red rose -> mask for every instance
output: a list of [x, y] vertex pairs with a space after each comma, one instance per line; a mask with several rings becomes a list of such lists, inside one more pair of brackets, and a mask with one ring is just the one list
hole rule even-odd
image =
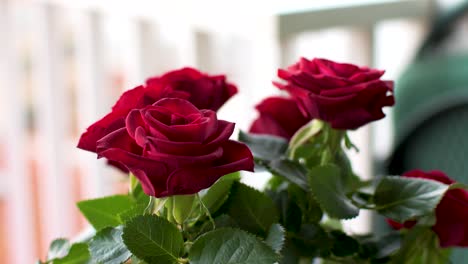
[[183, 69], [172, 71], [165, 74], [160, 77], [155, 77], [147, 80], [146, 85], [137, 87], [124, 93], [113, 107], [110, 113], [89, 127], [79, 140], [78, 147], [85, 150], [96, 152], [96, 142], [100, 139], [118, 128], [125, 127], [125, 118], [132, 109], [137, 109], [154, 103], [160, 99], [169, 97], [187, 99], [199, 109], [209, 109], [216, 111], [232, 96], [237, 93], [237, 89], [234, 85], [227, 83], [224, 75], [212, 76], [204, 74], [193, 68], [183, 68]]
[[235, 141], [229, 140], [234, 128], [234, 123], [218, 120], [215, 112], [211, 110], [199, 110], [192, 104], [184, 99], [166, 98], [144, 108], [131, 110], [125, 120], [125, 126], [114, 130], [97, 142], [97, 152], [100, 157], [104, 157], [125, 167], [139, 179], [146, 194], [158, 197], [183, 194], [192, 194], [209, 187], [223, 175], [241, 170], [253, 171], [253, 158], [251, 152], [245, 145]]
[[297, 130], [310, 121], [310, 120], [302, 114], [297, 104], [293, 99], [281, 97], [270, 97], [265, 99], [259, 104], [256, 107], [260, 115], [252, 124], [250, 130], [251, 133], [266, 134], [277, 136], [285, 138], [289, 140], [295, 133]]
[[302, 57], [299, 62], [291, 66], [286, 70], [278, 69], [278, 76], [287, 82], [284, 84], [274, 82], [278, 88], [285, 90], [289, 93], [296, 99], [302, 111], [311, 118], [316, 118], [330, 123], [333, 128], [338, 129], [355, 129], [372, 121], [383, 118], [385, 115], [382, 111], [382, 107], [387, 106], [392, 106], [394, 103], [393, 90], [393, 81], [381, 81], [380, 78], [384, 73], [384, 71], [335, 62], [323, 59], [314, 59], [310, 61]]
[[[453, 246], [468, 247], [468, 192], [462, 189], [448, 190], [436, 208], [435, 212], [436, 218], [436, 223], [432, 228], [433, 230], [438, 236], [441, 247], [449, 247]], [[447, 176], [442, 171], [435, 171], [425, 172], [418, 170], [412, 170], [403, 175], [407, 177], [428, 179], [440, 182], [449, 185], [455, 182]], [[389, 224], [396, 229], [407, 228], [411, 228], [415, 225], [416, 221], [406, 221], [403, 225], [392, 220], [388, 220]]]

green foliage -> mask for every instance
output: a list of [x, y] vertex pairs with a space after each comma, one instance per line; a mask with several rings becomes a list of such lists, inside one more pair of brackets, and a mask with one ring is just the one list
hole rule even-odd
[[[445, 185], [435, 181], [400, 177], [385, 177], [378, 180], [362, 181], [354, 172], [344, 149], [356, 148], [348, 138], [345, 130], [335, 130], [328, 124], [318, 120], [313, 120], [299, 130], [288, 143], [284, 138], [265, 135], [253, 135], [241, 132], [238, 139], [248, 145], [254, 155], [257, 165], [271, 172], [273, 176], [264, 191], [254, 189], [240, 182], [240, 173], [236, 172], [220, 178], [214, 185], [198, 194], [166, 197], [159, 199], [147, 196], [136, 178], [129, 175], [129, 195], [117, 195], [79, 202], [78, 207], [97, 232], [88, 244], [80, 243], [71, 245], [66, 239], [58, 239], [51, 244], [46, 263], [70, 264], [93, 263], [123, 263], [130, 261], [134, 264], [203, 264], [207, 263], [234, 264], [284, 264], [309, 263], [319, 257], [323, 263], [406, 263], [411, 264], [434, 263], [445, 263], [448, 259], [448, 252], [440, 249], [437, 237], [429, 228], [436, 222], [434, 210], [448, 189], [468, 187], [462, 184]], [[414, 220], [418, 223], [413, 229], [376, 236], [372, 234], [362, 236], [344, 233], [341, 220], [356, 217], [360, 208], [376, 211], [399, 222]]]
[[130, 197], [138, 204], [142, 204], [147, 205], [149, 202], [150, 197], [144, 193], [144, 192], [140, 183], [129, 182], [132, 184], [132, 188], [130, 193], [129, 194]]
[[441, 249], [438, 245], [438, 239], [435, 233], [430, 228], [424, 227], [415, 227], [407, 232], [403, 238], [401, 250], [390, 260], [392, 264], [402, 263], [415, 264], [439, 264], [450, 263], [449, 256], [449, 250]]
[[131, 253], [126, 247], [122, 239], [122, 228], [118, 227], [116, 228], [108, 227], [103, 229], [97, 233], [89, 244], [89, 250], [92, 258], [95, 262], [103, 264], [112, 264], [123, 263], [131, 257]]
[[277, 175], [281, 176], [293, 183], [299, 186], [305, 190], [308, 190], [309, 187], [307, 177], [307, 169], [300, 164], [291, 160], [285, 159], [278, 159], [270, 162], [269, 167], [270, 170]]
[[240, 173], [236, 172], [222, 177], [213, 185], [212, 185], [202, 197], [202, 201], [212, 214], [213, 214], [225, 203], [229, 196], [232, 184], [235, 182], [240, 180]]
[[449, 186], [435, 181], [416, 178], [398, 177], [384, 177], [377, 186], [374, 197], [374, 202], [378, 212], [398, 222], [401, 222], [430, 214], [432, 214], [437, 205], [440, 201], [447, 190], [448, 190]]
[[181, 224], [185, 223], [184, 222], [189, 216], [191, 214], [195, 199], [195, 195], [176, 195], [169, 198], [167, 199], [172, 199], [172, 214], [176, 223]]
[[265, 235], [273, 223], [277, 223], [279, 219], [277, 210], [272, 200], [267, 195], [244, 184], [237, 182], [232, 185], [231, 194], [227, 203], [227, 214], [231, 216], [239, 225], [243, 229], [250, 232], [261, 235]]
[[270, 194], [277, 208], [279, 215], [280, 223], [289, 230], [293, 231], [297, 231], [298, 228], [300, 228], [302, 221], [302, 212], [300, 207], [290, 199], [289, 195], [287, 190], [280, 190], [277, 192], [271, 192]]
[[289, 149], [290, 157], [293, 158], [295, 157], [297, 149], [304, 145], [319, 133], [320, 133], [324, 125], [325, 124], [321, 121], [316, 119], [313, 119], [313, 120], [299, 129], [291, 139], [289, 143]]
[[311, 191], [313, 195], [319, 203], [324, 211], [331, 217], [342, 219], [348, 219], [358, 216], [359, 210], [346, 195], [342, 179], [342, 172], [336, 165], [330, 164], [326, 165], [318, 166], [310, 169], [308, 174]]
[[276, 253], [280, 253], [281, 250], [284, 244], [285, 238], [285, 229], [279, 224], [272, 224], [266, 238], [265, 239], [265, 243], [273, 249]]
[[190, 263], [193, 264], [219, 263], [228, 264], [271, 264], [277, 262], [277, 256], [273, 249], [268, 246], [253, 235], [238, 229], [222, 228], [207, 233], [201, 236], [196, 240], [191, 248], [189, 255]]
[[260, 135], [248, 134], [241, 131], [239, 133], [239, 141], [243, 142], [249, 147], [253, 154], [255, 158], [262, 160], [273, 160], [285, 154], [288, 147], [288, 143], [284, 138], [267, 135]]
[[135, 205], [129, 209], [124, 211], [123, 212], [118, 214], [118, 218], [119, 217], [121, 222], [124, 223], [139, 215], [142, 215], [147, 207], [147, 204], [137, 204]]
[[361, 236], [355, 238], [360, 242], [361, 246], [359, 254], [360, 258], [370, 260], [377, 263], [382, 263], [382, 261], [388, 261], [392, 255], [400, 249], [401, 245], [401, 236], [400, 232], [394, 231], [387, 234], [380, 236], [375, 236], [371, 235]]
[[307, 192], [301, 189], [296, 185], [289, 185], [287, 191], [288, 191], [288, 195], [290, 199], [290, 203], [296, 204], [301, 210], [302, 214], [302, 222], [307, 223], [319, 223], [323, 216], [323, 212], [320, 206], [312, 196], [308, 189]]
[[56, 239], [51, 243], [47, 256], [47, 260], [50, 260], [58, 258], [62, 258], [67, 255], [69, 251], [71, 246], [70, 242], [66, 239]]
[[335, 230], [330, 232], [330, 234], [333, 240], [333, 244], [331, 250], [332, 254], [339, 257], [344, 257], [352, 255], [358, 252], [360, 248], [358, 241], [342, 232], [337, 230]]
[[90, 255], [88, 249], [88, 245], [85, 243], [76, 243], [71, 246], [69, 251], [67, 255], [62, 258], [58, 258], [53, 260], [53, 264], [90, 264], [92, 263], [90, 257]]
[[77, 203], [80, 210], [86, 218], [93, 226], [98, 231], [106, 227], [115, 227], [124, 223], [118, 215], [132, 208], [136, 203], [132, 198], [126, 195], [113, 195], [115, 196], [110, 196], [96, 199], [81, 201]]
[[155, 264], [177, 263], [177, 259], [183, 254], [184, 242], [182, 235], [175, 225], [160, 217], [153, 215], [145, 215], [143, 216], [138, 216], [127, 222], [125, 224], [122, 237], [124, 242], [127, 247], [134, 255], [150, 264], [157, 263]]
[[292, 246], [299, 256], [306, 257], [319, 257], [317, 256], [325, 257], [330, 255], [333, 241], [323, 227], [317, 224], [305, 224], [301, 226], [300, 231], [289, 235], [290, 237]]

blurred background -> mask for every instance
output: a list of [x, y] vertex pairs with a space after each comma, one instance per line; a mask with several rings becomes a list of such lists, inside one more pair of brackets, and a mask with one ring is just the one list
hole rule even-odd
[[[256, 115], [254, 107], [263, 97], [279, 93], [270, 82], [276, 79], [276, 68], [294, 63], [300, 56], [311, 58], [318, 57], [386, 69], [385, 79], [397, 79], [419, 61], [416, 55], [429, 40], [439, 14], [449, 11], [464, 1], [448, 0], [361, 0], [218, 1], [210, 0], [187, 1], [33, 0], [0, 0], [0, 258], [3, 263], [30, 263], [45, 256], [49, 243], [56, 237], [76, 238], [87, 226], [75, 205], [76, 201], [126, 191], [125, 176], [96, 159], [95, 154], [75, 149], [79, 136], [92, 123], [107, 113], [122, 92], [143, 83], [146, 78], [185, 66], [192, 66], [212, 74], [226, 73], [230, 81], [237, 84], [240, 92], [219, 111], [220, 118], [235, 122], [238, 129], [246, 130]], [[385, 161], [395, 153], [394, 143], [400, 144], [409, 132], [395, 136], [391, 110], [385, 109], [389, 117], [353, 132], [351, 137], [360, 149], [360, 154], [350, 153], [356, 172], [366, 178], [385, 171]], [[431, 48], [429, 54], [468, 51], [468, 22], [459, 14], [452, 32], [443, 36], [443, 42]], [[348, 232], [365, 232], [371, 229], [370, 217], [364, 211], [357, 220], [347, 221]], [[244, 181], [260, 189], [269, 175], [245, 174]], [[411, 102], [406, 102], [395, 121], [413, 109]], [[456, 68], [468, 77], [467, 63]], [[403, 94], [407, 99], [419, 98], [417, 93]], [[416, 115], [416, 120], [423, 120], [422, 115]], [[405, 125], [400, 131], [410, 131]], [[405, 165], [400, 159], [396, 164]], [[445, 27], [438, 32], [447, 32]]]

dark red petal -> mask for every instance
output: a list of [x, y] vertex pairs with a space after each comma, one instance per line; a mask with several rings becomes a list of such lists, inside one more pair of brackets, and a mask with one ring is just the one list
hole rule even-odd
[[168, 125], [161, 122], [157, 119], [153, 113], [146, 112], [144, 117], [146, 122], [150, 127], [151, 134], [153, 134], [153, 130], [158, 132], [166, 136], [170, 141], [185, 142], [204, 142], [210, 137], [217, 131], [218, 122], [216, 118], [216, 113], [210, 110], [203, 110], [203, 112], [197, 112], [204, 116], [200, 119], [196, 121], [199, 123], [194, 123], [178, 125]]
[[135, 135], [137, 128], [141, 127], [145, 128], [147, 126], [146, 125], [141, 114], [141, 111], [137, 109], [130, 111], [126, 118], [126, 128], [129, 135], [133, 138], [135, 138]]
[[123, 116], [120, 116], [114, 113], [110, 113], [104, 117], [87, 128], [86, 132], [83, 133], [80, 138], [77, 147], [81, 149], [86, 150], [93, 152], [96, 152], [96, 147], [97, 141], [111, 132], [117, 129], [121, 128], [125, 126], [125, 121]]
[[136, 108], [143, 107], [143, 97], [145, 93], [145, 90], [143, 86], [139, 86], [135, 88], [127, 91], [122, 94], [119, 99], [116, 103], [112, 108], [112, 111], [118, 113], [122, 115], [126, 115], [129, 111]]
[[153, 106], [156, 106], [168, 109], [171, 112], [177, 113], [184, 116], [189, 116], [187, 115], [193, 114], [200, 113], [199, 109], [196, 108], [193, 104], [186, 100], [177, 98], [164, 98], [160, 100], [153, 104]]
[[386, 219], [386, 222], [394, 229], [399, 230], [405, 227], [404, 226], [404, 225], [395, 221], [391, 219]]
[[433, 180], [444, 183], [445, 184], [451, 184], [455, 182], [455, 181], [449, 178], [444, 172], [435, 170], [427, 172], [420, 170], [412, 170], [407, 172], [406, 172], [402, 175], [406, 177], [416, 178], [420, 178]]
[[147, 157], [155, 161], [162, 162], [169, 165], [170, 168], [176, 168], [188, 166], [199, 166], [197, 165], [203, 166], [204, 164], [208, 164], [215, 161], [223, 156], [223, 148], [219, 147], [213, 151], [209, 153], [202, 155], [195, 156], [190, 153], [184, 153], [187, 155], [175, 155], [158, 152], [148, 152]]
[[230, 173], [242, 170], [253, 171], [254, 166], [253, 157], [247, 146], [241, 143], [229, 140], [223, 146], [223, 157], [219, 159], [214, 167], [202, 167], [182, 168], [175, 171], [169, 176], [167, 183], [167, 192], [162, 195], [166, 196], [182, 194], [192, 194], [209, 187], [217, 181], [221, 177]]
[[120, 98], [112, 108], [112, 112], [108, 114], [94, 124], [87, 128], [86, 132], [82, 134], [78, 143], [78, 148], [94, 152], [96, 152], [96, 142], [100, 139], [105, 136], [109, 133], [125, 125], [125, 118], [128, 112], [132, 109], [140, 105], [144, 94], [144, 88], [141, 86], [136, 87], [136, 88], [129, 90], [122, 94]]
[[196, 69], [189, 67], [184, 67], [184, 68], [177, 70], [172, 71], [167, 73], [160, 77], [162, 79], [166, 81], [167, 82], [171, 82], [188, 79], [193, 80], [200, 79], [203, 75], [201, 72]]
[[294, 99], [281, 97], [270, 97], [265, 99], [259, 104], [256, 107], [260, 114], [259, 118], [254, 121], [250, 129], [251, 133], [268, 134], [283, 137], [289, 140], [295, 132], [301, 127], [307, 123], [310, 119], [303, 115], [297, 103]]
[[468, 196], [465, 190], [455, 189], [447, 192], [447, 193], [439, 204], [436, 209], [436, 223], [432, 229], [437, 233], [441, 247], [459, 246], [468, 247], [468, 238], [467, 240], [468, 232]]
[[383, 74], [386, 72], [382, 70], [380, 70], [371, 69], [367, 71], [362, 71], [354, 73], [354, 74], [348, 79], [356, 83], [369, 81], [373, 80], [378, 79], [383, 76]]
[[156, 138], [148, 138], [151, 142], [150, 146], [154, 152], [161, 152], [169, 154], [178, 155], [200, 155], [205, 154], [212, 151], [224, 141], [227, 141], [232, 134], [233, 133], [235, 124], [222, 120], [218, 120], [218, 130], [216, 134], [205, 142], [181, 142], [171, 141], [166, 139]]
[[125, 128], [122, 128], [112, 133], [98, 141], [98, 145], [97, 149], [99, 156], [120, 164], [124, 166], [138, 178], [142, 184], [143, 189], [145, 193], [152, 196], [156, 196], [160, 193], [165, 191], [165, 184], [167, 177], [167, 170], [165, 164], [141, 156], [138, 152], [141, 151], [137, 146], [136, 149], [132, 138], [128, 134]]
[[368, 92], [373, 92], [373, 94], [377, 94], [381, 93], [386, 94], [387, 91], [391, 91], [385, 82], [384, 82], [380, 80], [373, 80], [373, 81], [361, 83], [345, 87], [342, 87], [334, 89], [322, 90], [320, 93], [321, 96], [336, 97], [345, 96], [350, 94], [354, 94], [367, 91]]
[[256, 119], [252, 124], [249, 130], [250, 133], [259, 134], [263, 134], [277, 136], [282, 137], [289, 140], [292, 136], [287, 132], [286, 132], [284, 128], [280, 126], [276, 120], [272, 117], [267, 115], [263, 115]]

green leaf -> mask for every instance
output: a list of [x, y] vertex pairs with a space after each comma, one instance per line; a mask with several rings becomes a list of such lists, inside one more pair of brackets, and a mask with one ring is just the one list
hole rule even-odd
[[312, 121], [307, 124], [303, 126], [294, 134], [289, 143], [289, 147], [290, 157], [293, 158], [295, 157], [295, 152], [299, 147], [303, 145], [310, 140], [319, 133], [322, 129], [324, 124], [323, 121], [317, 120], [318, 119], [313, 119]]
[[144, 204], [145, 206], [148, 205], [150, 197], [151, 196], [146, 195], [143, 190], [141, 185], [142, 184], [138, 182], [134, 187], [131, 193], [131, 197], [133, 197], [136, 203], [139, 204]]
[[98, 231], [106, 227], [115, 227], [122, 224], [119, 214], [132, 208], [136, 204], [134, 200], [129, 196], [125, 195], [115, 195], [91, 200], [87, 200], [78, 202], [77, 204], [80, 210], [93, 227]]
[[227, 214], [231, 216], [239, 225], [243, 229], [256, 234], [265, 235], [273, 223], [277, 223], [279, 219], [277, 210], [272, 200], [263, 193], [239, 182], [235, 182], [232, 187], [228, 205]]
[[187, 219], [192, 211], [192, 208], [195, 200], [195, 196], [196, 195], [193, 194], [189, 195], [175, 195], [168, 198], [173, 200], [172, 201], [172, 213], [175, 220], [178, 224], [183, 224], [186, 219]]
[[136, 205], [135, 205], [131, 208], [119, 214], [120, 221], [123, 223], [124, 223], [137, 216], [140, 215], [144, 214], [144, 212], [147, 206], [147, 204], [138, 204]]
[[345, 133], [344, 138], [345, 147], [349, 150], [353, 149], [357, 152], [359, 152], [359, 149], [354, 144], [349, 137], [347, 133]]
[[232, 185], [235, 181], [239, 181], [240, 177], [240, 173], [236, 172], [222, 177], [213, 185], [208, 189], [206, 193], [202, 196], [202, 200], [204, 204], [209, 210], [212, 215], [225, 203], [229, 196], [230, 190]]
[[177, 263], [177, 259], [181, 256], [184, 247], [184, 243], [182, 235], [175, 225], [160, 217], [153, 215], [145, 215], [143, 216], [137, 216], [125, 224], [122, 237], [124, 242], [127, 247], [134, 255], [150, 264], [156, 263], [158, 264]]
[[341, 219], [348, 219], [358, 216], [359, 210], [346, 196], [342, 181], [341, 170], [336, 165], [330, 164], [321, 166], [315, 167], [309, 170], [309, 184], [313, 195], [326, 213], [331, 217]]
[[449, 188], [450, 190], [455, 189], [463, 189], [468, 190], [468, 185], [463, 183], [457, 182], [452, 184], [451, 184]]
[[133, 195], [139, 184], [139, 182], [137, 178], [136, 178], [134, 174], [130, 173], [129, 174], [129, 192], [132, 196]]
[[437, 235], [428, 227], [415, 227], [408, 231], [403, 238], [401, 249], [398, 252], [392, 259], [391, 263], [398, 264], [396, 263], [415, 264], [437, 264], [450, 263], [449, 252], [448, 250], [440, 248]]
[[284, 244], [285, 240], [285, 230], [280, 224], [276, 223], [276, 224], [271, 225], [270, 229], [265, 240], [265, 243], [273, 249], [276, 253], [280, 253]]
[[301, 256], [306, 257], [326, 256], [330, 254], [330, 252], [332, 245], [332, 241], [325, 230], [320, 226], [316, 224], [305, 224], [301, 226], [301, 227], [299, 232], [291, 234], [291, 242], [296, 250]]
[[131, 259], [131, 262], [129, 263], [134, 264], [146, 264], [146, 262], [143, 262], [145, 261], [139, 259], [135, 256], [133, 256], [129, 259]]
[[61, 238], [53, 241], [50, 246], [49, 249], [47, 256], [47, 260], [50, 260], [58, 258], [62, 258], [67, 255], [69, 251], [71, 246], [70, 242], [66, 239]]
[[304, 223], [316, 223], [320, 222], [323, 216], [323, 212], [316, 200], [312, 196], [309, 192], [309, 190], [306, 191], [302, 189], [295, 185], [288, 185], [288, 193], [292, 204], [299, 206], [302, 213]]
[[436, 181], [416, 178], [400, 177], [391, 176], [389, 177], [384, 177], [377, 186], [374, 197], [374, 202], [378, 212], [398, 222], [403, 222], [420, 216], [424, 216], [432, 213], [450, 186]]
[[281, 252], [281, 258], [279, 262], [281, 264], [296, 264], [300, 263], [299, 261], [300, 255], [293, 244], [290, 239], [287, 239], [283, 248]]
[[401, 243], [401, 235], [399, 231], [393, 231], [384, 235], [380, 236], [369, 235], [359, 236], [357, 238], [361, 245], [361, 248], [359, 254], [360, 258], [365, 259], [376, 259], [374, 260], [383, 259], [387, 259], [396, 252], [400, 249]]
[[104, 264], [108, 264], [123, 263], [130, 258], [132, 254], [126, 247], [122, 239], [122, 233], [123, 233], [121, 228], [113, 228], [109, 227], [104, 229], [103, 229], [96, 234], [93, 239], [89, 244], [89, 250], [93, 260], [99, 263]]
[[307, 179], [307, 170], [300, 164], [291, 160], [283, 159], [278, 159], [270, 162], [269, 165], [270, 170], [275, 174], [282, 176], [291, 182], [297, 185], [305, 190], [309, 190]]
[[277, 256], [273, 250], [254, 236], [244, 231], [228, 228], [222, 228], [207, 233], [199, 237], [192, 246], [189, 253], [189, 259], [191, 264], [204, 264], [211, 263], [234, 264], [271, 264], [277, 262]]
[[[239, 227], [238, 225], [233, 218], [228, 215], [224, 214], [222, 214], [214, 219], [216, 228], [229, 227], [233, 227], [237, 228]], [[208, 225], [212, 225], [211, 224], [207, 222]]]
[[254, 157], [263, 160], [272, 160], [276, 159], [281, 156], [285, 153], [288, 147], [288, 141], [280, 137], [273, 136], [267, 135], [257, 135], [244, 133], [243, 131], [239, 131], [239, 140], [247, 145], [253, 153]]
[[289, 194], [287, 190], [279, 190], [278, 192], [274, 192], [270, 191], [267, 192], [274, 202], [279, 213], [280, 222], [288, 231], [292, 232], [296, 232], [300, 227], [302, 223], [302, 215], [301, 208], [291, 198], [290, 200]]
[[85, 243], [77, 243], [72, 245], [68, 253], [65, 257], [53, 260], [53, 264], [91, 264], [90, 255], [88, 249], [88, 245]]
[[351, 255], [358, 252], [360, 248], [358, 241], [351, 237], [340, 231], [335, 230], [330, 232], [331, 237], [334, 239], [332, 248], [331, 250], [334, 255], [339, 257], [343, 257]]

